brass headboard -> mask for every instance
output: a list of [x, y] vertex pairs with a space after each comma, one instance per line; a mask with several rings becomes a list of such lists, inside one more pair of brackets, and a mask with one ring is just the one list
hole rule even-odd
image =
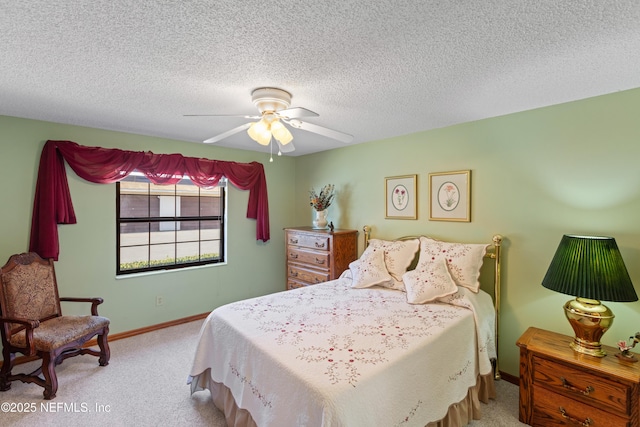
[[[501, 235], [497, 234], [492, 237], [492, 242], [488, 248], [485, 258], [488, 258], [494, 261], [493, 269], [494, 275], [493, 285], [495, 317], [495, 333], [496, 355], [499, 356], [499, 335], [500, 313], [501, 265], [501, 247], [503, 239]], [[367, 248], [371, 237], [371, 227], [367, 225], [363, 227], [364, 235], [364, 247]], [[501, 378], [498, 363], [499, 357], [493, 360], [494, 370], [494, 377], [497, 381]], [[421, 236], [405, 236], [393, 240], [405, 240], [418, 238]]]

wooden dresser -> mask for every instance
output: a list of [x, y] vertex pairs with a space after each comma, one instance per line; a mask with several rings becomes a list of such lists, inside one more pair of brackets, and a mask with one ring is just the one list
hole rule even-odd
[[291, 289], [315, 284], [338, 278], [342, 272], [346, 270], [351, 262], [357, 258], [357, 230], [346, 230], [336, 229], [332, 232], [328, 230], [319, 230], [308, 227], [285, 228], [285, 239], [287, 278], [287, 289]]
[[532, 426], [550, 426], [635, 427], [640, 426], [640, 363], [621, 362], [615, 355], [619, 350], [613, 347], [603, 346], [608, 355], [602, 358], [577, 353], [569, 347], [572, 337], [536, 328], [529, 328], [516, 343], [520, 348], [520, 399], [519, 420]]

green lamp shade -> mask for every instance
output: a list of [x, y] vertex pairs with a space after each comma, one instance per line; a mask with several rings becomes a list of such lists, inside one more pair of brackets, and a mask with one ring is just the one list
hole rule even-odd
[[581, 298], [618, 302], [626, 302], [637, 301], [638, 298], [614, 238], [608, 237], [563, 235], [556, 252], [542, 283], [543, 287], [562, 293]]

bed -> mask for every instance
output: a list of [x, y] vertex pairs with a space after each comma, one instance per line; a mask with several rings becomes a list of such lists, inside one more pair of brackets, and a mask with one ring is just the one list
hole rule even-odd
[[[497, 347], [500, 294], [500, 254], [502, 238], [498, 234], [487, 244], [446, 242], [424, 236], [407, 237], [395, 240], [370, 239], [370, 227], [364, 227], [366, 250], [338, 279], [320, 284], [236, 302], [218, 308], [209, 315], [202, 327], [188, 381], [192, 393], [208, 389], [216, 406], [223, 411], [229, 426], [349, 426], [431, 426], [450, 427], [461, 426], [481, 417], [481, 403], [495, 397], [494, 380], [499, 379]], [[486, 285], [483, 276], [491, 276], [490, 287]]]

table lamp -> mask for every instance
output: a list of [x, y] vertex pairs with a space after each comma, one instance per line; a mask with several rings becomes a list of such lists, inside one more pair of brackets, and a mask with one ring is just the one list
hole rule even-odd
[[611, 310], [599, 301], [628, 302], [637, 301], [638, 298], [614, 238], [609, 237], [564, 235], [561, 240], [542, 283], [545, 288], [577, 297], [564, 305], [565, 314], [576, 334], [570, 345], [577, 352], [603, 358], [606, 354], [601, 346], [600, 339], [613, 323], [614, 316]]

